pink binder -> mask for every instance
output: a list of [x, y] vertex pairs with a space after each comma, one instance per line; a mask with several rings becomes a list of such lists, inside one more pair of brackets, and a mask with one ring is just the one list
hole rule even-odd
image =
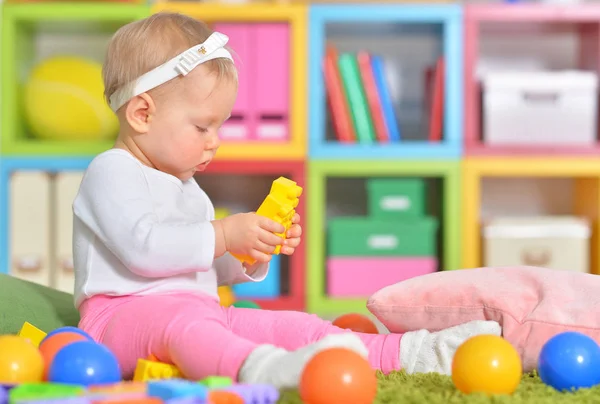
[[290, 75], [290, 37], [288, 23], [264, 23], [254, 25], [254, 38], [256, 46], [255, 51], [257, 56], [254, 61], [252, 96], [256, 102], [254, 111], [256, 122], [255, 139], [262, 141], [288, 141], [289, 135]]
[[227, 45], [233, 52], [233, 56], [238, 72], [239, 79], [238, 94], [230, 119], [221, 127], [220, 134], [221, 139], [228, 141], [248, 141], [255, 130], [253, 119], [251, 93], [250, 88], [253, 74], [252, 73], [254, 61], [252, 48], [253, 46], [251, 33], [253, 29], [253, 24], [223, 23], [213, 25], [214, 30], [225, 34], [230, 38]]

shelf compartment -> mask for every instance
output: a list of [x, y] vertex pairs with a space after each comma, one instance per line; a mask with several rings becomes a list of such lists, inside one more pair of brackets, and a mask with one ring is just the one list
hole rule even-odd
[[[462, 57], [462, 11], [460, 5], [315, 5], [310, 8], [309, 45], [312, 57], [308, 60], [310, 101], [309, 154], [313, 159], [423, 158], [454, 158], [460, 156], [462, 144]], [[324, 81], [323, 64], [328, 44], [333, 44], [339, 55], [345, 54], [354, 55], [361, 51], [380, 56], [384, 61], [393, 107], [400, 131], [401, 141], [347, 143], [338, 141], [332, 126]], [[425, 100], [425, 68], [432, 68], [440, 57], [444, 57], [445, 67], [444, 71], [443, 134], [441, 141], [427, 141], [429, 123], [428, 108], [423, 107]], [[408, 43], [404, 38], [420, 41], [423, 49], [414, 67], [400, 66], [400, 62], [408, 59]], [[383, 36], [385, 40], [371, 41], [373, 35]]]
[[[460, 171], [458, 162], [409, 160], [410, 161], [385, 161], [375, 160], [349, 161], [330, 160], [309, 162], [308, 183], [310, 190], [307, 201], [308, 205], [307, 250], [311, 252], [307, 257], [307, 310], [322, 315], [332, 316], [351, 311], [366, 313], [366, 297], [354, 298], [339, 298], [328, 296], [326, 276], [327, 272], [327, 261], [331, 258], [327, 241], [327, 223], [334, 218], [353, 216], [373, 216], [369, 211], [367, 180], [372, 178], [399, 179], [415, 178], [421, 179], [428, 185], [429, 193], [425, 199], [427, 215], [434, 217], [438, 222], [437, 238], [435, 244], [437, 253], [436, 260], [436, 269], [441, 270], [458, 269], [460, 257], [459, 230], [459, 177]], [[333, 258], [343, 258], [341, 255]]]
[[[256, 211], [269, 192], [273, 180], [282, 175], [298, 183], [303, 189], [303, 194], [296, 210], [301, 217], [301, 223], [304, 228], [306, 222], [305, 211], [305, 201], [308, 195], [305, 180], [304, 163], [300, 162], [274, 161], [262, 161], [250, 164], [246, 162], [222, 160], [213, 162], [204, 173], [196, 176], [196, 180], [211, 199], [216, 208], [225, 208], [231, 213]], [[306, 236], [300, 245], [292, 256], [279, 255], [280, 271], [280, 296], [275, 298], [240, 298], [244, 300], [252, 300], [258, 303], [262, 308], [272, 310], [305, 310], [305, 272]]]
[[[231, 4], [175, 2], [158, 2], [152, 6], [152, 12], [167, 11], [179, 12], [198, 18], [211, 25], [232, 24], [256, 24], [285, 23], [289, 24], [289, 70], [290, 84], [288, 97], [289, 101], [288, 124], [289, 135], [286, 141], [278, 140], [269, 141], [265, 140], [257, 141], [223, 141], [215, 160], [278, 160], [284, 158], [295, 160], [303, 160], [306, 155], [307, 114], [306, 109], [306, 70], [304, 66], [306, 55], [306, 38], [307, 10], [306, 6], [300, 5], [275, 4], [266, 8], [264, 4], [251, 3], [242, 5], [236, 4]], [[235, 43], [231, 44], [235, 52]], [[251, 76], [245, 80], [254, 80]]]
[[[524, 69], [533, 70], [542, 69], [555, 70], [576, 69], [596, 72], [600, 71], [600, 7], [596, 5], [584, 5], [576, 7], [565, 7], [558, 5], [520, 4], [476, 4], [465, 6], [464, 93], [465, 132], [464, 137], [464, 151], [467, 156], [547, 156], [566, 157], [576, 155], [598, 155], [600, 151], [600, 140], [588, 146], [572, 145], [547, 145], [543, 144], [521, 145], [489, 145], [484, 142], [483, 123], [485, 117], [482, 108], [482, 88], [480, 81], [482, 70], [488, 68], [500, 59], [512, 69]], [[596, 130], [599, 134], [600, 126], [596, 117]], [[481, 64], [482, 59], [486, 59], [487, 64]]]
[[[517, 157], [473, 157], [468, 158], [463, 162], [462, 173], [462, 245], [469, 247], [462, 250], [462, 268], [477, 268], [483, 265], [482, 252], [481, 226], [482, 220], [495, 216], [537, 216], [541, 214], [558, 215], [572, 215], [584, 217], [590, 221], [592, 232], [590, 242], [590, 273], [600, 273], [599, 216], [600, 218], [600, 162], [594, 158], [552, 157], [535, 157], [531, 158]], [[501, 192], [492, 184], [504, 181], [503, 188], [511, 190]], [[552, 200], [543, 193], [545, 188], [558, 196]], [[534, 195], [526, 199], [526, 194]]]
[[[10, 155], [93, 155], [110, 148], [115, 139], [66, 140], [38, 138], [33, 136], [29, 125], [26, 121], [23, 106], [23, 87], [30, 71], [35, 65], [48, 57], [65, 54], [82, 57], [98, 63], [102, 62], [110, 36], [121, 26], [132, 21], [146, 17], [149, 13], [149, 9], [146, 5], [103, 3], [76, 4], [72, 3], [28, 3], [24, 4], [7, 4], [3, 5], [2, 56], [5, 61], [2, 74], [4, 84], [2, 94], [2, 144], [3, 153]], [[97, 98], [103, 102], [100, 94]]]

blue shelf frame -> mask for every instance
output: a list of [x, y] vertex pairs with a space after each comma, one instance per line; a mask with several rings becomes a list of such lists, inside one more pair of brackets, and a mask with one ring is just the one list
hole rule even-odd
[[[404, 4], [400, 5], [314, 5], [309, 8], [309, 42], [310, 56], [308, 60], [309, 86], [309, 159], [365, 159], [382, 158], [457, 159], [462, 156], [463, 143], [463, 11], [461, 6], [456, 4], [431, 5], [427, 4]], [[443, 25], [443, 51], [446, 65], [444, 115], [444, 140], [438, 143], [416, 142], [400, 142], [393, 144], [338, 144], [326, 141], [326, 101], [322, 70], [322, 62], [325, 52], [325, 27], [327, 23], [352, 22], [365, 22], [406, 23], [434, 23]]]
[[34, 156], [30, 157], [4, 157], [0, 158], [0, 274], [9, 274], [11, 265], [10, 225], [11, 227], [10, 210], [10, 177], [13, 172], [18, 171], [42, 171], [54, 173], [72, 171], [82, 171], [86, 170], [93, 157], [41, 157]]

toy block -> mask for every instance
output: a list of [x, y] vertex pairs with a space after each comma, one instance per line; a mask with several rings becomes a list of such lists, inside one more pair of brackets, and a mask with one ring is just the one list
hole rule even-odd
[[113, 397], [107, 397], [103, 399], [99, 400], [93, 400], [90, 404], [162, 404], [165, 402], [159, 398], [155, 397], [139, 396], [140, 397], [122, 396], [117, 395]]
[[150, 380], [169, 379], [182, 377], [182, 375], [178, 368], [173, 365], [143, 359], [139, 359], [134, 374], [133, 381], [140, 382], [145, 382]]
[[88, 392], [96, 394], [113, 394], [136, 393], [147, 393], [147, 384], [143, 382], [135, 381], [127, 382], [123, 382], [107, 385], [96, 385], [88, 387]]
[[60, 399], [61, 402], [69, 398], [73, 398], [81, 396], [85, 391], [84, 387], [79, 386], [54, 383], [23, 383], [12, 388], [9, 392], [9, 403], [13, 404], [26, 402], [34, 400], [45, 400]]
[[216, 390], [218, 391], [213, 391], [209, 392], [209, 402], [212, 404], [237, 404], [252, 403], [256, 403], [253, 401], [247, 401], [235, 392], [227, 391], [220, 391]]
[[183, 398], [190, 397], [188, 398], [206, 399], [207, 393], [207, 388], [201, 384], [179, 379], [152, 381], [148, 383], [148, 395], [152, 397], [157, 397], [163, 400], [170, 400], [176, 398]]
[[[292, 219], [295, 213], [295, 209], [298, 205], [300, 196], [302, 193], [302, 188], [293, 181], [284, 177], [280, 177], [274, 180], [270, 192], [266, 197], [258, 209], [256, 213], [261, 216], [269, 218], [283, 225], [285, 229], [283, 233], [274, 233], [285, 239], [285, 234], [292, 224]], [[252, 264], [256, 261], [248, 256], [236, 255], [232, 255], [243, 263], [246, 262]], [[280, 246], [277, 246], [273, 254], [280, 254]]]
[[231, 378], [223, 376], [210, 376], [198, 382], [209, 389], [213, 389], [231, 386], [233, 382]]
[[246, 403], [265, 404], [274, 404], [278, 401], [280, 394], [278, 390], [274, 386], [265, 384], [236, 384], [223, 389], [224, 391], [233, 392], [240, 395]]
[[47, 334], [30, 323], [29, 322], [25, 322], [17, 335], [32, 341], [31, 342], [34, 346], [38, 347]]
[[65, 398], [43, 399], [19, 400], [15, 401], [9, 401], [9, 404], [96, 404], [85, 397], [71, 397], [69, 398]]

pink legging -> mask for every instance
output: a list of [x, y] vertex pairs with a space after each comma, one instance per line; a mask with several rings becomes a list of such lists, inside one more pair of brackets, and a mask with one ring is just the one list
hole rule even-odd
[[[152, 353], [162, 362], [175, 364], [187, 377], [199, 380], [212, 375], [227, 376], [237, 381], [238, 372], [249, 353], [260, 344], [272, 344], [289, 350], [293, 350], [317, 341], [329, 334], [349, 332], [321, 319], [315, 315], [291, 311], [272, 311], [219, 306], [217, 301], [207, 296], [188, 294], [113, 297], [96, 296], [84, 302], [80, 310], [82, 317], [79, 326], [91, 335], [95, 340], [104, 344], [115, 353], [121, 365], [124, 377], [129, 379], [133, 374], [138, 358], [146, 358]], [[369, 350], [369, 360], [372, 366], [386, 373], [399, 369], [399, 356], [400, 334], [384, 334], [378, 335], [357, 333]]]

